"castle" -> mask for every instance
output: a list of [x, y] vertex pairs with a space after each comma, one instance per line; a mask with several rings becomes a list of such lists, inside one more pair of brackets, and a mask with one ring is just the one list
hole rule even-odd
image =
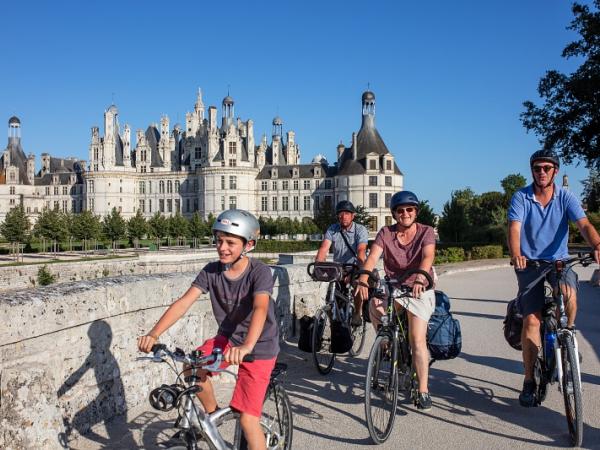
[[217, 108], [213, 106], [205, 107], [199, 89], [193, 111], [186, 114], [185, 129], [177, 123], [171, 130], [169, 118], [163, 115], [159, 126], [152, 124], [146, 130], [136, 129], [134, 148], [129, 125], [120, 126], [117, 107], [113, 104], [105, 111], [103, 132], [96, 126], [92, 127], [89, 151], [89, 165], [75, 158], [54, 158], [43, 152], [40, 171], [35, 175], [35, 155], [26, 156], [21, 145], [21, 122], [16, 116], [9, 119], [9, 144], [0, 157], [0, 221], [10, 209], [20, 203], [33, 219], [45, 207], [78, 213], [86, 209], [104, 217], [115, 207], [126, 218], [133, 216], [139, 209], [147, 219], [157, 212], [172, 216], [178, 211], [188, 218], [196, 211], [204, 218], [230, 208], [244, 208], [258, 216], [299, 218], [313, 217], [326, 204], [333, 205], [344, 198], [365, 207], [372, 218], [368, 228], [373, 232], [383, 225], [393, 222], [388, 205], [392, 194], [403, 189], [403, 175], [375, 127], [375, 95], [369, 91], [362, 94], [362, 124], [358, 133], [353, 133], [349, 147], [341, 144], [337, 146], [337, 160], [331, 165], [322, 155], [316, 155], [309, 164], [300, 164], [300, 149], [293, 131], [283, 132], [283, 121], [278, 116], [272, 121], [273, 129], [270, 143], [264, 135], [260, 142], [255, 142], [253, 121], [234, 117], [235, 101], [228, 95], [222, 101], [220, 123]]

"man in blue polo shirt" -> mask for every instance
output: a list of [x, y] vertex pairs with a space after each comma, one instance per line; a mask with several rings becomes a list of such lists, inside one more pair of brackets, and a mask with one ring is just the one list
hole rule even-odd
[[[354, 206], [349, 200], [341, 200], [336, 206], [336, 215], [339, 223], [332, 224], [326, 231], [324, 239], [316, 255], [315, 261], [321, 262], [326, 260], [330, 248], [333, 244], [333, 261], [342, 264], [356, 264], [362, 267], [366, 259], [366, 253], [368, 241], [368, 230], [362, 225], [354, 222], [356, 211]], [[352, 323], [357, 325], [361, 323], [362, 300], [357, 296], [355, 299], [355, 309]]]
[[[522, 406], [529, 407], [538, 405], [535, 395], [536, 386], [533, 369], [540, 344], [541, 311], [544, 305], [544, 285], [545, 277], [552, 285], [556, 284], [552, 274], [543, 275], [543, 267], [526, 266], [527, 260], [537, 260], [554, 261], [568, 258], [568, 227], [569, 221], [575, 222], [582, 236], [593, 249], [596, 262], [600, 261], [600, 237], [587, 218], [578, 200], [574, 194], [555, 185], [554, 180], [559, 168], [559, 160], [554, 152], [547, 150], [539, 150], [532, 154], [530, 163], [533, 179], [532, 184], [516, 192], [512, 197], [508, 213], [508, 244], [512, 262], [514, 265], [519, 287], [519, 302], [523, 316], [522, 347], [525, 378], [519, 401]], [[566, 306], [569, 328], [574, 326], [577, 307], [577, 277], [574, 271], [568, 271], [563, 274], [560, 287], [569, 301]]]

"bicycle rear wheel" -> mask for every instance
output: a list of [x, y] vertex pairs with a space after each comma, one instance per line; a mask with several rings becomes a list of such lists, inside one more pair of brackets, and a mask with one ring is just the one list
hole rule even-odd
[[263, 431], [266, 437], [267, 450], [290, 450], [292, 446], [293, 424], [293, 418], [290, 401], [282, 385], [275, 383], [271, 383], [266, 394], [260, 423]]
[[324, 375], [329, 373], [333, 366], [335, 359], [335, 354], [330, 351], [331, 345], [331, 320], [328, 313], [325, 309], [321, 308], [315, 313], [312, 335], [312, 350], [313, 360], [318, 371]]
[[365, 410], [368, 429], [371, 438], [377, 445], [385, 442], [391, 434], [395, 418], [398, 399], [398, 380], [394, 362], [396, 358], [393, 339], [387, 335], [380, 335], [376, 338], [370, 353], [368, 361], [365, 389]]
[[564, 334], [563, 339], [561, 355], [563, 371], [562, 380], [562, 388], [564, 399], [566, 415], [570, 435], [573, 446], [579, 447], [582, 443], [583, 435], [583, 408], [578, 356], [575, 350], [574, 341], [574, 337], [570, 334]]
[[366, 323], [363, 318], [361, 325], [357, 326], [351, 325], [351, 331], [353, 343], [352, 347], [349, 352], [349, 356], [358, 356], [362, 351], [364, 347], [365, 341], [366, 332], [367, 330]]

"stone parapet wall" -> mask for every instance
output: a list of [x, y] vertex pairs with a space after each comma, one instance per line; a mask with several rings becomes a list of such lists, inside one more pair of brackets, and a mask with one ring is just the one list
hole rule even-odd
[[[54, 262], [46, 266], [48, 271], [55, 275], [57, 283], [73, 282], [83, 280], [89, 280], [101, 278], [142, 274], [148, 274], [182, 272], [192, 272], [201, 270], [207, 262], [214, 259], [215, 252], [212, 248], [189, 253], [151, 252], [126, 258], [70, 262], [66, 261]], [[18, 266], [0, 266], [0, 292], [12, 291], [32, 288], [38, 285], [38, 271], [41, 266], [40, 264], [31, 264]], [[255, 256], [260, 257], [277, 259], [280, 254], [272, 253], [256, 253]]]
[[[136, 337], [149, 330], [171, 302], [182, 294], [205, 262], [171, 262], [180, 268], [172, 273], [148, 275], [126, 275], [127, 266], [123, 264], [124, 276], [68, 283], [0, 295], [0, 449], [64, 448], [68, 442], [97, 424], [146, 402], [150, 389], [174, 378], [166, 365], [137, 361]], [[312, 282], [307, 275], [305, 265], [272, 266], [275, 283], [274, 295], [282, 336], [289, 334], [294, 318], [314, 311], [325, 294], [326, 285]], [[189, 350], [216, 332], [216, 326], [208, 298], [203, 295], [184, 317], [161, 338], [162, 342]], [[86, 271], [85, 266], [78, 265], [80, 272]]]

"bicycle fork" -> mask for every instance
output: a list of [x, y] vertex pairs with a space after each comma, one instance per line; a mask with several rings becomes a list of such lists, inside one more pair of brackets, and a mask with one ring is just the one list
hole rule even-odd
[[[572, 338], [573, 344], [575, 365], [577, 370], [576, 370], [579, 380], [579, 384], [581, 387], [581, 371], [579, 358], [578, 343], [574, 331], [567, 330], [563, 330], [561, 340], [565, 339]], [[563, 386], [562, 379], [564, 375], [563, 371], [562, 362], [562, 351], [561, 346], [556, 347], [557, 368], [558, 390], [562, 393]]]

